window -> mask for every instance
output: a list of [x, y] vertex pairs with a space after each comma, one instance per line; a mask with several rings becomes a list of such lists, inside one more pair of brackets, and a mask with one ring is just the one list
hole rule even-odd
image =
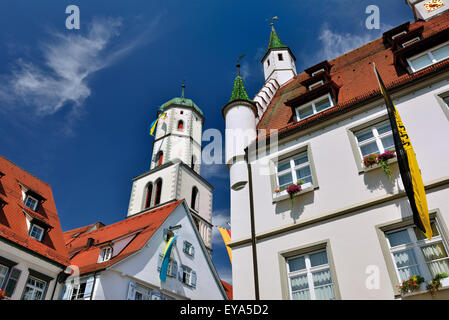
[[70, 296], [70, 300], [80, 300], [84, 299], [85, 292], [86, 286], [86, 282], [85, 282], [75, 285], [72, 289], [72, 291]]
[[180, 120], [178, 122], [177, 130], [182, 131], [183, 129], [183, 122], [184, 121]]
[[156, 191], [154, 205], [159, 205], [161, 200], [162, 183], [162, 181], [163, 180], [159, 179], [156, 184]]
[[44, 229], [41, 227], [34, 224], [33, 224], [30, 229], [30, 236], [38, 241], [41, 241], [43, 237], [44, 233]]
[[38, 200], [28, 195], [27, 195], [24, 202], [24, 205], [34, 211], [36, 210], [38, 204]]
[[46, 286], [46, 282], [30, 276], [27, 281], [22, 299], [25, 300], [41, 300], [44, 298], [44, 294]]
[[418, 55], [408, 59], [409, 64], [413, 72], [415, 72], [424, 68], [431, 65], [448, 58], [449, 56], [449, 43], [447, 43], [436, 47]]
[[287, 260], [287, 271], [290, 294], [291, 299], [296, 300], [331, 300], [335, 299], [334, 286], [332, 278], [326, 250], [323, 250], [313, 253], [291, 258]]
[[183, 246], [183, 252], [191, 256], [194, 256], [194, 248], [192, 244], [187, 241], [184, 241]]
[[270, 60], [268, 58], [267, 63], [268, 68], [270, 65]]
[[443, 100], [447, 107], [449, 108], [449, 96], [445, 97], [444, 96]]
[[7, 277], [9, 269], [8, 267], [0, 264], [0, 288], [3, 289], [3, 284], [5, 281]]
[[403, 43], [402, 42], [402, 47], [405, 47], [410, 45], [420, 40], [420, 37], [416, 37], [414, 38]]
[[433, 233], [432, 239], [428, 240], [420, 230], [416, 226], [412, 226], [388, 232], [386, 234], [392, 258], [395, 264], [397, 275], [400, 282], [413, 275], [419, 275], [425, 278], [427, 282], [434, 278], [436, 274], [443, 272], [449, 273], [449, 261], [447, 244], [443, 240], [438, 227], [434, 221], [430, 221]]
[[183, 283], [193, 287], [196, 287], [196, 272], [192, 270], [192, 269], [184, 265], [181, 265], [180, 279]]
[[147, 186], [146, 198], [145, 203], [145, 209], [150, 207], [151, 205], [152, 190], [153, 186], [152, 183], [149, 183]]
[[99, 258], [98, 263], [104, 262], [110, 260], [112, 256], [112, 251], [113, 253], [112, 247], [106, 247], [101, 249]]
[[278, 53], [278, 59], [279, 61], [283, 61], [283, 57], [282, 53]]
[[302, 120], [320, 112], [329, 108], [333, 106], [333, 103], [330, 94], [327, 95], [319, 98], [304, 106], [299, 107], [296, 109], [296, 113], [298, 120]]
[[4, 284], [3, 283], [4, 287], [2, 287], [6, 293], [4, 294], [8, 297], [10, 297], [12, 296], [14, 292], [20, 276], [21, 272], [21, 270], [14, 268], [12, 268], [10, 272], [9, 277], [5, 283]]
[[392, 40], [396, 38], [397, 37], [398, 37], [407, 33], [407, 31], [403, 31], [399, 33], [392, 36], [391, 38]]
[[195, 163], [196, 161], [195, 156], [192, 156], [191, 161], [191, 169], [194, 169]]
[[307, 151], [306, 151], [292, 157], [288, 159], [280, 161], [277, 166], [277, 177], [278, 187], [281, 188], [288, 187], [288, 186], [301, 180], [306, 183], [313, 184], [312, 174], [309, 159]]
[[324, 81], [322, 80], [320, 81], [319, 81], [309, 86], [309, 91], [310, 91], [318, 87], [319, 87], [324, 84]]
[[192, 189], [191, 200], [191, 209], [198, 211], [198, 189], [197, 187], [193, 187]]
[[[167, 276], [176, 277], [177, 271], [178, 271], [178, 267], [177, 263], [174, 259], [170, 258], [169, 261], [169, 263], [167, 269]], [[161, 269], [163, 258], [163, 254], [159, 253], [159, 258], [157, 270], [160, 271]]]
[[326, 70], [323, 68], [320, 69], [312, 73], [311, 76], [312, 77], [320, 73], [320, 72], [324, 72]]
[[163, 160], [163, 151], [159, 151], [156, 156], [157, 166], [158, 164], [158, 166], [162, 164]]
[[359, 151], [362, 159], [366, 156], [370, 154], [380, 154], [386, 151], [394, 150], [394, 142], [393, 138], [390, 124], [388, 120], [387, 120], [356, 132], [354, 134], [356, 138]]

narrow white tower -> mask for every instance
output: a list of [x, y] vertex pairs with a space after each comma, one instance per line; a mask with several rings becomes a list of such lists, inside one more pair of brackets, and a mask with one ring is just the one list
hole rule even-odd
[[237, 239], [250, 236], [250, 214], [248, 184], [248, 174], [247, 165], [245, 159], [245, 149], [256, 137], [256, 122], [257, 110], [255, 104], [249, 98], [244, 86], [242, 77], [240, 76], [239, 69], [240, 65], [237, 65], [237, 77], [235, 78], [233, 90], [229, 102], [222, 108], [222, 112], [226, 125], [226, 163], [230, 173], [231, 199], [231, 214], [232, 238]]
[[175, 97], [162, 105], [165, 115], [159, 118], [156, 128], [150, 165], [150, 170], [134, 178], [128, 211], [128, 216], [136, 215], [174, 200], [185, 199], [189, 205], [192, 216], [206, 247], [212, 252], [212, 198], [213, 186], [200, 176], [202, 129], [204, 118], [201, 109], [190, 99], [184, 97], [184, 86], [183, 84], [181, 97]]
[[269, 82], [271, 79], [275, 79], [281, 87], [285, 82], [291, 79], [297, 74], [296, 69], [295, 63], [296, 59], [289, 47], [283, 44], [276, 32], [274, 28], [274, 24], [271, 22], [271, 32], [270, 39], [267, 51], [261, 61], [263, 65], [264, 70], [265, 82]]

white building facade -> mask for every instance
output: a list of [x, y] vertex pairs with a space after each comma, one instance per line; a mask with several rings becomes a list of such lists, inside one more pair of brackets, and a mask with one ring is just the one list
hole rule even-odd
[[[427, 20], [404, 24], [385, 33], [383, 37], [332, 61], [324, 61], [289, 79], [266, 101], [267, 106], [261, 109], [257, 99], [229, 102], [223, 109], [227, 129], [248, 130], [248, 136], [259, 136], [248, 144], [238, 145], [235, 152], [227, 146], [227, 163], [230, 170], [233, 271], [233, 299], [448, 299], [449, 291], [444, 285], [434, 297], [423, 287], [413, 294], [399, 295], [397, 286], [411, 275], [422, 275], [428, 283], [436, 274], [449, 271], [449, 175], [449, 145], [445, 142], [449, 136], [449, 64], [448, 12], [438, 12]], [[391, 180], [378, 165], [371, 168], [363, 165], [363, 157], [372, 153], [382, 153], [394, 148], [386, 108], [373, 72], [373, 61], [383, 76], [412, 141], [425, 186], [434, 235], [431, 240], [424, 239], [413, 223], [412, 215], [395, 160], [390, 160]], [[301, 180], [302, 190], [291, 199], [285, 188]], [[231, 130], [226, 135], [227, 143], [237, 139]], [[234, 119], [247, 119], [246, 126]], [[269, 81], [270, 73], [265, 72], [265, 80]], [[266, 57], [274, 50], [269, 47]], [[280, 92], [288, 92], [288, 98]]]

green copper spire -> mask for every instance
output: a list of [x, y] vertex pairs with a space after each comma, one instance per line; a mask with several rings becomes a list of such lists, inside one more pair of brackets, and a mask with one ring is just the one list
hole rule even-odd
[[283, 44], [276, 32], [274, 28], [274, 24], [273, 23], [269, 23], [272, 28], [270, 36], [270, 42], [269, 40], [268, 50], [275, 48], [283, 48], [288, 47], [284, 44]]
[[232, 93], [229, 102], [236, 100], [246, 100], [251, 102], [244, 86], [243, 79], [240, 75], [240, 64], [237, 64], [237, 75], [235, 79]]

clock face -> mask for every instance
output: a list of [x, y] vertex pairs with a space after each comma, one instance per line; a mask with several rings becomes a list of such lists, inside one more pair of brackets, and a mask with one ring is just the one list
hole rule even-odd
[[444, 6], [444, 4], [443, 0], [431, 0], [424, 3], [423, 6], [426, 10], [428, 13], [438, 9], [443, 6]]

